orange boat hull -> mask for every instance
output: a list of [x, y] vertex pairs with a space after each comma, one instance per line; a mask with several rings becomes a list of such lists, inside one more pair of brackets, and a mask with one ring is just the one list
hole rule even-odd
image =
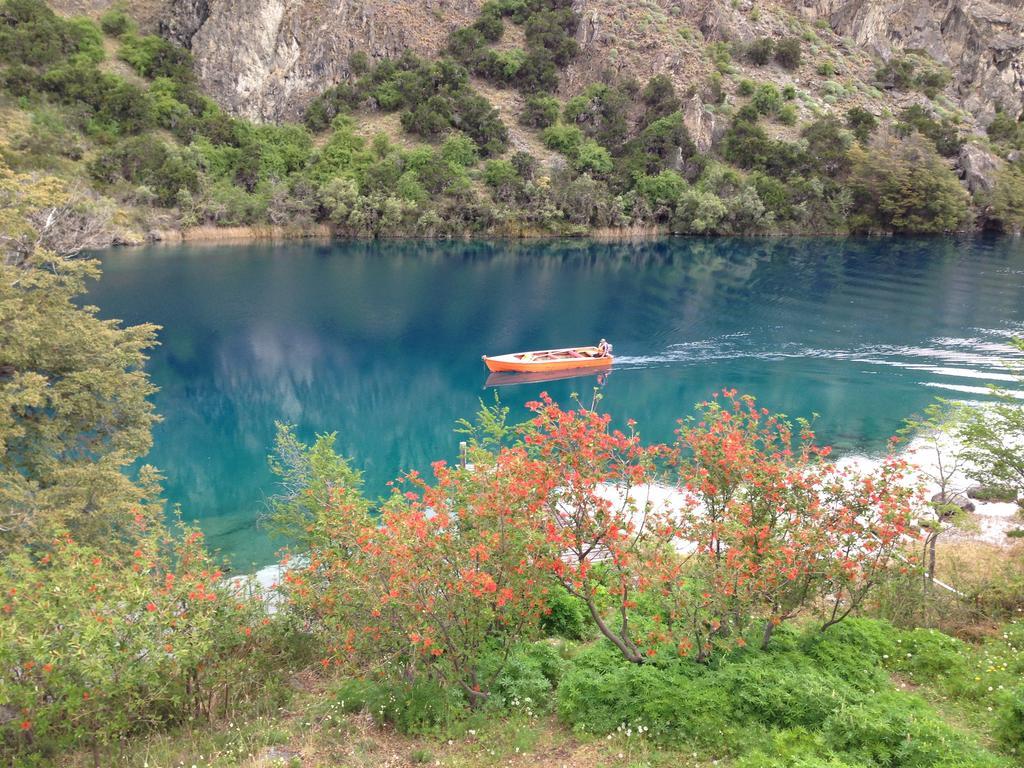
[[[579, 347], [554, 350], [546, 350], [495, 356], [482, 356], [488, 369], [493, 372], [518, 372], [522, 373], [582, 369], [597, 369], [610, 367], [614, 361], [612, 356], [597, 356], [597, 349], [593, 347]], [[574, 354], [578, 356], [568, 356]]]

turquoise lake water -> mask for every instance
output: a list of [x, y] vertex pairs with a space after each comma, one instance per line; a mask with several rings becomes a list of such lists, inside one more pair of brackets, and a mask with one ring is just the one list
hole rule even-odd
[[[162, 422], [154, 429], [155, 446], [147, 460], [166, 473], [166, 497], [203, 525], [212, 544], [231, 556], [238, 568], [269, 562], [277, 546], [257, 524], [275, 484], [266, 463], [277, 419], [294, 423], [303, 437], [337, 430], [340, 450], [364, 470], [370, 494], [384, 494], [386, 481], [405, 469], [427, 469], [432, 459], [457, 457], [456, 419], [474, 414], [480, 397], [492, 398], [480, 355], [592, 342], [604, 336], [615, 344], [616, 364], [604, 383], [602, 407], [619, 419], [635, 418], [648, 439], [670, 441], [676, 420], [722, 385], [754, 394], [767, 406], [794, 416], [818, 413], [817, 434], [842, 452], [878, 452], [905, 418], [938, 396], [982, 398], [986, 384], [1003, 380], [1010, 336], [1024, 331], [1024, 243], [1018, 239], [676, 239], [612, 244], [581, 241], [438, 243], [409, 242], [162, 247], [104, 252], [104, 276], [88, 294], [103, 316], [164, 326], [149, 365]], [[501, 398], [517, 412], [543, 389], [565, 402], [572, 392], [591, 393], [596, 377], [500, 387]]]

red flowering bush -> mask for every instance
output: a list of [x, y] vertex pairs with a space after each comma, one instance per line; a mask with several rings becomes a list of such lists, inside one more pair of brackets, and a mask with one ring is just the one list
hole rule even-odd
[[611, 428], [610, 417], [586, 408], [564, 410], [546, 396], [527, 406], [535, 413], [513, 445], [474, 443], [472, 470], [436, 465], [433, 483], [413, 474], [403, 479], [377, 519], [360, 493], [358, 477], [313, 446], [291, 464], [315, 470], [308, 482], [296, 482], [287, 504], [301, 520], [309, 555], [291, 563], [284, 577], [291, 606], [329, 640], [324, 666], [347, 659], [409, 681], [424, 677], [461, 688], [474, 706], [483, 701], [502, 666], [480, 663], [486, 653], [506, 657], [514, 644], [530, 636], [547, 610], [548, 589], [563, 590], [582, 603], [597, 629], [629, 660], [640, 664], [666, 649], [703, 660], [721, 643], [745, 645], [754, 632], [766, 646], [776, 626], [802, 612], [817, 612], [825, 627], [849, 615], [893, 566], [895, 552], [905, 537], [913, 492], [905, 483], [906, 466], [893, 458], [866, 476], [835, 468], [805, 421], [797, 426], [756, 406], [754, 400], [726, 390], [681, 424], [677, 446], [643, 445], [631, 422], [625, 432]]
[[[525, 524], [541, 526], [553, 552], [543, 566], [569, 593], [583, 601], [600, 632], [631, 661], [639, 662], [654, 649], [644, 649], [631, 630], [630, 614], [636, 607], [639, 594], [650, 587], [648, 575], [651, 558], [661, 557], [670, 551], [676, 530], [670, 510], [656, 505], [642, 489], [657, 479], [657, 460], [669, 451], [664, 445], [643, 446], [631, 423], [629, 434], [610, 428], [610, 417], [585, 408], [564, 411], [544, 393], [540, 401], [527, 404], [536, 415], [529, 423], [524, 440], [536, 460], [522, 467], [529, 472], [517, 481], [524, 487], [534, 488], [543, 501], [540, 519]], [[605, 618], [601, 597], [606, 590], [613, 602], [614, 619]]]
[[688, 585], [686, 606], [671, 620], [685, 619], [693, 635], [688, 639], [701, 659], [709, 653], [714, 640], [730, 638], [742, 644], [752, 621], [763, 625], [762, 644], [766, 646], [776, 626], [810, 608], [822, 613], [825, 627], [849, 615], [894, 564], [893, 555], [909, 533], [908, 521], [914, 492], [906, 483], [906, 464], [890, 457], [878, 470], [864, 476], [826, 461], [831, 449], [816, 445], [809, 422], [798, 421], [796, 435], [790, 422], [731, 390], [723, 390], [720, 397], [698, 405], [699, 416], [681, 422], [677, 454], [681, 487], [694, 498], [694, 512], [684, 518], [680, 534], [694, 546], [686, 574], [681, 574], [680, 585]]
[[64, 536], [39, 553], [13, 553], [0, 566], [0, 743], [16, 751], [42, 752], [71, 745], [92, 745], [98, 760], [101, 749], [135, 731], [192, 716], [210, 717], [248, 687], [266, 685], [262, 680], [245, 681], [239, 670], [257, 663], [256, 644], [269, 620], [258, 595], [231, 585], [204, 548], [201, 533], [185, 528], [174, 538], [162, 527], [147, 526], [140, 516], [126, 562]]
[[521, 448], [505, 450], [473, 471], [435, 464], [433, 484], [413, 473], [401, 480], [376, 521], [349, 491], [339, 487], [311, 527], [331, 533], [317, 538], [308, 558], [288, 564], [283, 586], [290, 603], [329, 639], [324, 665], [350, 660], [359, 666], [410, 681], [424, 677], [461, 688], [472, 706], [483, 702], [503, 667], [488, 664], [488, 675], [482, 675], [481, 660], [486, 652], [505, 658], [513, 645], [534, 633], [543, 609], [546, 586], [536, 561], [548, 558], [546, 541], [528, 522], [539, 500], [535, 489], [518, 482], [530, 461]]

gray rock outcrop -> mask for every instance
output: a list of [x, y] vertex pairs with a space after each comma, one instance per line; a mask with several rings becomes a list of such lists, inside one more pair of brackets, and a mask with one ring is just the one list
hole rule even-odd
[[905, 50], [918, 48], [952, 70], [956, 90], [964, 107], [985, 124], [992, 120], [997, 103], [1018, 116], [1024, 109], [1024, 4], [1019, 0], [805, 0], [804, 4], [828, 19], [835, 30], [854, 39], [857, 44], [885, 60]]
[[336, 0], [172, 0], [158, 25], [163, 34], [192, 49], [201, 86], [230, 112], [259, 121], [297, 120], [310, 99], [349, 75], [349, 56], [359, 49], [374, 58], [397, 57], [407, 50], [423, 55], [433, 55], [443, 45], [449, 30], [474, 18], [480, 4], [478, 0]]
[[995, 185], [995, 177], [1004, 164], [1002, 160], [983, 147], [973, 143], [965, 143], [961, 148], [957, 160], [957, 165], [961, 177], [966, 187], [972, 194], [985, 193], [990, 193]]

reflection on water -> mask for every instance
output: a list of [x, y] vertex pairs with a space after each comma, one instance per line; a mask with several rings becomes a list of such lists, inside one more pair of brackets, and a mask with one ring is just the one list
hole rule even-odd
[[[106, 316], [164, 326], [150, 364], [163, 421], [155, 430], [156, 445], [149, 459], [166, 473], [168, 498], [202, 521], [212, 540], [242, 563], [267, 560], [274, 547], [255, 526], [264, 496], [274, 491], [265, 458], [277, 419], [298, 424], [300, 434], [338, 430], [340, 448], [365, 470], [369, 491], [383, 494], [385, 481], [404, 469], [427, 469], [431, 460], [456, 454], [455, 419], [473, 414], [488, 378], [480, 354], [561, 346], [606, 337], [616, 345], [615, 369], [603, 386], [603, 405], [619, 418], [635, 417], [650, 439], [671, 440], [675, 420], [711, 391], [726, 385], [757, 394], [765, 404], [796, 416], [817, 413], [820, 436], [843, 450], [879, 450], [903, 419], [938, 395], [977, 397], [988, 383], [1008, 380], [1002, 361], [1013, 353], [1007, 341], [1024, 327], [1024, 248], [1018, 240], [675, 239], [624, 244], [565, 241], [534, 243], [362, 243], [158, 248], [105, 253], [105, 276], [88, 297]], [[601, 385], [593, 376], [533, 383], [520, 380], [500, 392], [517, 413], [543, 389], [563, 400]]]
[[591, 387], [599, 388], [603, 387], [612, 371], [607, 368], [597, 373], [592, 370], [559, 370], [531, 372], [495, 372], [488, 375], [485, 384], [485, 388], [529, 384], [539, 384], [570, 379], [580, 379], [578, 386], [586, 388]]

